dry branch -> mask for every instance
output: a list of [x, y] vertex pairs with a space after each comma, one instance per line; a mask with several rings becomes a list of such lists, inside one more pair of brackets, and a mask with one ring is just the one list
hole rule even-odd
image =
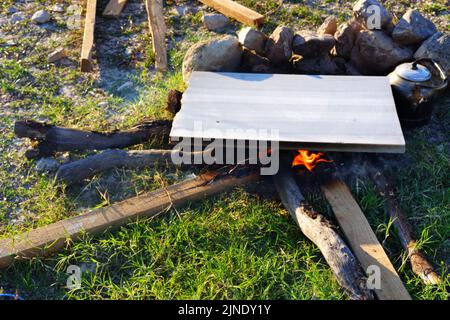
[[135, 150], [131, 151], [115, 149], [113, 150], [106, 150], [98, 154], [76, 161], [71, 162], [63, 165], [59, 168], [56, 175], [58, 180], [64, 181], [68, 185], [81, 181], [101, 172], [112, 169], [122, 167], [129, 169], [147, 168], [152, 166], [159, 160], [165, 159], [170, 160], [172, 150]]
[[264, 16], [234, 1], [228, 0], [200, 0], [201, 2], [210, 7], [211, 7], [225, 15], [235, 19], [240, 22], [251, 26], [255, 26], [259, 28], [263, 26], [264, 20]]
[[314, 211], [306, 202], [298, 186], [289, 169], [281, 166], [278, 173], [274, 177], [274, 181], [279, 194], [284, 205], [305, 236], [318, 246], [327, 262], [333, 271], [338, 282], [341, 286], [350, 296], [353, 299], [363, 300], [372, 299], [372, 293], [366, 289], [365, 276], [354, 255], [338, 234], [332, 227], [329, 221], [320, 214]]
[[68, 240], [75, 241], [85, 232], [92, 234], [97, 234], [111, 227], [116, 227], [127, 223], [139, 217], [153, 217], [173, 207], [179, 207], [189, 203], [224, 191], [228, 189], [257, 179], [258, 175], [247, 168], [240, 168], [231, 173], [216, 171], [203, 174], [195, 178], [133, 198], [78, 216], [64, 220], [6, 239], [0, 240], [0, 268], [4, 268], [12, 264], [16, 259], [23, 260], [38, 256], [46, 256], [64, 247]]
[[14, 130], [17, 137], [22, 138], [29, 138], [37, 143], [36, 147], [27, 153], [28, 158], [44, 157], [53, 155], [56, 151], [73, 151], [96, 150], [101, 150], [117, 148], [123, 148], [146, 142], [153, 139], [162, 138], [166, 139], [169, 134], [171, 126], [171, 121], [167, 120], [161, 120], [144, 123], [127, 130], [122, 131], [104, 132], [105, 133], [67, 128], [29, 120], [16, 122]]
[[434, 270], [431, 264], [427, 260], [417, 247], [417, 242], [414, 237], [410, 226], [405, 215], [396, 199], [394, 189], [392, 185], [382, 173], [370, 165], [371, 175], [379, 193], [382, 195], [386, 202], [387, 211], [396, 229], [402, 245], [404, 249], [407, 253], [412, 267], [413, 272], [420, 276], [421, 279], [427, 284], [437, 284], [441, 282], [439, 275]]

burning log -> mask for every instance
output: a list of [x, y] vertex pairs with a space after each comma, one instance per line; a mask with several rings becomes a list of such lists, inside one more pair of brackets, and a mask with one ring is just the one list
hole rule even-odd
[[27, 151], [26, 158], [34, 158], [51, 156], [58, 151], [72, 151], [99, 150], [119, 148], [124, 148], [158, 138], [167, 138], [170, 132], [171, 124], [171, 120], [158, 120], [140, 124], [128, 130], [107, 132], [101, 133], [102, 132], [89, 131], [67, 128], [29, 120], [16, 122], [14, 130], [15, 134], [20, 138], [29, 138], [37, 143], [33, 149]]
[[402, 246], [407, 253], [412, 267], [413, 272], [420, 276], [425, 284], [439, 284], [441, 280], [438, 274], [434, 270], [432, 266], [421, 252], [417, 249], [417, 242], [414, 238], [409, 224], [405, 215], [395, 197], [394, 189], [392, 185], [384, 175], [373, 167], [369, 166], [372, 178], [381, 196], [385, 199], [386, 203], [387, 211], [399, 236]]
[[110, 206], [98, 209], [83, 215], [73, 217], [6, 239], [0, 240], [0, 268], [5, 268], [13, 263], [15, 259], [22, 260], [34, 257], [48, 255], [64, 247], [67, 240], [76, 241], [82, 233], [97, 234], [111, 227], [116, 227], [127, 223], [140, 217], [150, 218], [167, 211], [173, 207], [180, 207], [186, 204], [224, 191], [241, 184], [256, 180], [259, 175], [245, 167], [235, 169], [232, 173], [219, 170], [205, 173], [195, 178], [164, 188], [114, 204]]
[[329, 221], [320, 214], [314, 211], [306, 202], [295, 180], [289, 171], [291, 169], [281, 166], [278, 173], [274, 177], [274, 181], [279, 194], [284, 205], [305, 236], [318, 246], [342, 288], [349, 294], [352, 299], [362, 300], [373, 299], [372, 293], [366, 288], [365, 277], [364, 273], [350, 249], [334, 229]]

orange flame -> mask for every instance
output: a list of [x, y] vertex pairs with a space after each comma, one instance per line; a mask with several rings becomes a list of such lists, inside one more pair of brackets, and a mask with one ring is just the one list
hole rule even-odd
[[292, 167], [296, 166], [303, 165], [311, 172], [315, 167], [318, 163], [324, 162], [328, 163], [333, 161], [320, 158], [325, 154], [321, 153], [312, 153], [308, 150], [298, 150], [298, 154], [294, 158], [292, 162]]

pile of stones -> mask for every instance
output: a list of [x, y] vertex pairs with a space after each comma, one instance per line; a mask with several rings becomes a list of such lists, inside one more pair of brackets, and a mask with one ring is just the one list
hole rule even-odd
[[316, 31], [304, 30], [295, 31], [285, 26], [278, 26], [270, 36], [258, 30], [247, 27], [239, 31], [237, 37], [229, 35], [219, 37], [193, 45], [187, 52], [183, 62], [183, 76], [186, 82], [192, 71], [230, 71], [268, 73], [289, 73], [335, 75], [386, 75], [400, 63], [422, 58], [430, 58], [438, 61], [449, 76], [450, 72], [450, 34], [439, 32], [434, 24], [415, 9], [409, 9], [395, 25], [392, 16], [377, 0], [358, 0], [353, 7], [353, 18], [340, 24], [335, 16], [329, 16]]

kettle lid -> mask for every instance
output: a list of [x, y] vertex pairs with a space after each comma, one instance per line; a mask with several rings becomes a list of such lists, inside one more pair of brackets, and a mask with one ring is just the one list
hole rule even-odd
[[397, 74], [402, 78], [409, 81], [413, 81], [422, 82], [427, 81], [431, 78], [431, 74], [429, 70], [424, 66], [419, 64], [416, 62], [413, 62], [409, 63], [404, 63], [396, 67], [395, 72]]

